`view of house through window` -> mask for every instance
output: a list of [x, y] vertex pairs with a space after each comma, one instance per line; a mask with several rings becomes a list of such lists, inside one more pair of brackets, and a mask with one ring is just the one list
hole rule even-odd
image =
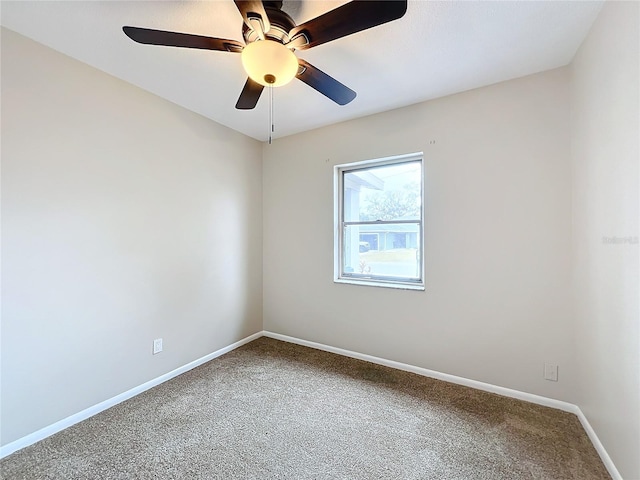
[[345, 165], [336, 167], [336, 178], [338, 185], [337, 209], [338, 229], [336, 241], [336, 280], [366, 282], [378, 284], [422, 285], [423, 268], [422, 261], [422, 155], [415, 154], [401, 157]]

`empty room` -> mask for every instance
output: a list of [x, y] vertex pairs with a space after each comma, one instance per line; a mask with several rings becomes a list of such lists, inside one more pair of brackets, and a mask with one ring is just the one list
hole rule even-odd
[[640, 1], [318, 1], [0, 1], [0, 5], [1, 183], [0, 476], [4, 479], [576, 479], [640, 479], [640, 259], [639, 255], [640, 63]]

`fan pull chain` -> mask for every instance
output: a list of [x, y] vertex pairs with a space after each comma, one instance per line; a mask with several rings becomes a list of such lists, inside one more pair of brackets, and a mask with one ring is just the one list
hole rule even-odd
[[271, 145], [272, 143], [272, 135], [274, 131], [273, 107], [273, 86], [269, 84], [268, 90], [269, 88], [269, 120], [270, 128], [269, 133], [268, 144]]

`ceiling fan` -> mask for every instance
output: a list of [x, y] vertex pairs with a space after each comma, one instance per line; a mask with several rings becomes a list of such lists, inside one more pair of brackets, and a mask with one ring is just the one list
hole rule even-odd
[[248, 77], [236, 105], [237, 109], [254, 109], [265, 86], [282, 86], [296, 77], [314, 89], [340, 105], [346, 105], [356, 97], [356, 93], [332, 77], [292, 53], [297, 50], [304, 50], [401, 18], [407, 10], [407, 0], [366, 1], [354, 0], [297, 26], [291, 17], [281, 10], [283, 1], [235, 0], [236, 5], [244, 21], [242, 29], [243, 43], [233, 40], [128, 26], [123, 27], [124, 34], [138, 43], [147, 44], [222, 51], [241, 54], [242, 62]]

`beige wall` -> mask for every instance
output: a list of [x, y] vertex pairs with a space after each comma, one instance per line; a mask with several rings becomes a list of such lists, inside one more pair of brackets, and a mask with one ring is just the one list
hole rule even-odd
[[[2, 441], [3, 445], [174, 369], [262, 329], [262, 290], [261, 145], [257, 142], [18, 35], [2, 29], [2, 43]], [[165, 351], [152, 357], [152, 340], [162, 336]]]
[[638, 176], [640, 121], [639, 99], [640, 79], [639, 73], [640, 41], [639, 24], [640, 4], [636, 2], [607, 2], [572, 64], [573, 236], [577, 357], [582, 376], [577, 400], [623, 477], [630, 479], [640, 478], [640, 337], [639, 316], [638, 243], [603, 243], [603, 237], [639, 237]]
[[[568, 69], [560, 69], [284, 138], [264, 147], [264, 324], [266, 330], [562, 400], [573, 400], [575, 373], [570, 300], [570, 235], [571, 221]], [[333, 283], [333, 166], [342, 163], [408, 153], [424, 150], [426, 185], [426, 292], [374, 288]], [[543, 380], [543, 362], [560, 364], [560, 381], [556, 383]]]

